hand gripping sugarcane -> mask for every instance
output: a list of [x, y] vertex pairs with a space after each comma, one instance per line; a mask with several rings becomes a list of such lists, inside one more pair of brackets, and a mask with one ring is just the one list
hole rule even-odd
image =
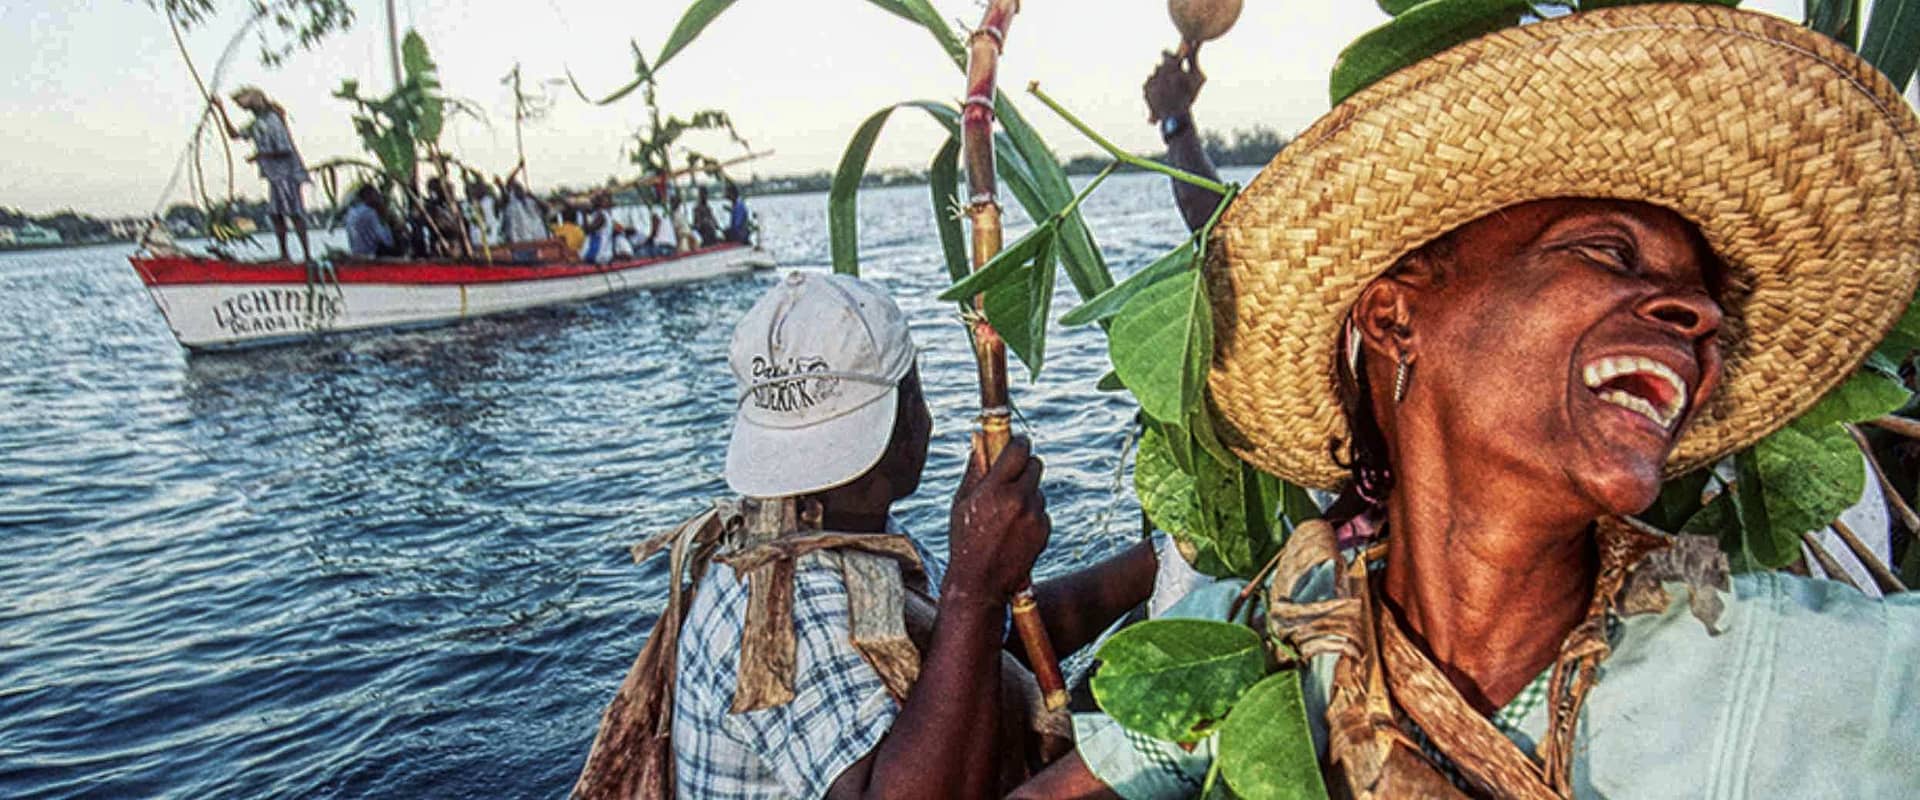
[[[1018, 12], [1018, 0], [991, 0], [980, 25], [968, 42], [967, 91], [961, 122], [969, 192], [967, 215], [971, 225], [972, 267], [977, 272], [1002, 250], [1002, 229], [997, 201], [993, 133], [997, 62], [1012, 18]], [[968, 318], [979, 374], [981, 393], [980, 436], [976, 441], [986, 449], [984, 463], [993, 464], [1010, 439], [1011, 415], [1005, 342], [986, 318], [983, 297], [976, 295]], [[1012, 618], [1025, 647], [1029, 662], [1049, 710], [1064, 708], [1068, 699], [1058, 662], [1042, 620], [1030, 582], [1017, 591], [1012, 601]]]

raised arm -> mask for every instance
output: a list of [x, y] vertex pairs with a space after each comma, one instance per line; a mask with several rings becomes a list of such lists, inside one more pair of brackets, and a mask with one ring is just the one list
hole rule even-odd
[[[1192, 116], [1191, 107], [1206, 78], [1197, 65], [1198, 45], [1184, 58], [1172, 53], [1163, 53], [1162, 61], [1146, 81], [1143, 90], [1150, 113], [1150, 121], [1158, 125], [1172, 166], [1217, 181], [1218, 174], [1204, 151], [1202, 140]], [[1221, 198], [1219, 194], [1178, 181], [1172, 181], [1175, 200], [1190, 230], [1198, 230], [1210, 217]]]
[[914, 686], [890, 730], [871, 754], [844, 770], [828, 792], [830, 798], [987, 798], [997, 793], [998, 759], [1021, 755], [1000, 753], [1000, 670], [1002, 635], [1007, 605], [1045, 543], [1050, 525], [1038, 487], [1042, 468], [1024, 439], [1014, 439], [990, 469], [981, 469], [982, 450], [979, 446], [951, 510], [951, 562], [943, 583], [933, 638]]

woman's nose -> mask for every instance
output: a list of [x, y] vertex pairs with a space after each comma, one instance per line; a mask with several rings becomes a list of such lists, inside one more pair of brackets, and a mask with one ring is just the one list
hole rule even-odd
[[1722, 321], [1722, 312], [1718, 303], [1703, 292], [1665, 293], [1641, 302], [1635, 312], [1642, 318], [1671, 328], [1689, 340], [1697, 340], [1716, 333]]

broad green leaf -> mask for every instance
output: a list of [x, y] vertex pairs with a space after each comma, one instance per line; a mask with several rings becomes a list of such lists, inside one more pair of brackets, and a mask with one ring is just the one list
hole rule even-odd
[[1332, 104], [1337, 105], [1357, 91], [1402, 68], [1481, 35], [1517, 24], [1521, 16], [1532, 11], [1531, 4], [1525, 0], [1430, 0], [1410, 8], [1387, 23], [1364, 34], [1340, 53], [1329, 80]]
[[960, 211], [957, 186], [958, 178], [958, 159], [961, 145], [958, 137], [950, 135], [931, 163], [929, 171], [929, 182], [936, 229], [941, 242], [943, 255], [951, 280], [957, 282], [969, 275], [970, 265], [966, 249], [966, 241], [959, 217]]
[[1807, 428], [1838, 423], [1852, 423], [1879, 418], [1903, 407], [1911, 398], [1911, 394], [1889, 368], [1890, 364], [1881, 359], [1862, 368], [1825, 396], [1813, 408], [1796, 420], [1794, 424]]
[[1265, 673], [1266, 659], [1260, 637], [1252, 629], [1231, 623], [1192, 619], [1159, 619], [1130, 625], [1111, 636], [1095, 655], [1103, 663], [1090, 682], [1092, 691], [1101, 708], [1127, 729], [1165, 741], [1194, 742], [1205, 737], [1207, 727], [1224, 717], [1246, 689], [1260, 680]]
[[[1148, 424], [1145, 429], [1137, 449], [1134, 473], [1135, 488], [1144, 512], [1156, 528], [1173, 536], [1182, 535], [1191, 530], [1197, 512], [1193, 477], [1181, 467], [1171, 447], [1170, 435], [1185, 435], [1176, 429], [1170, 433], [1158, 425]], [[1197, 554], [1190, 553], [1189, 563], [1197, 560]]]
[[729, 8], [736, 0], [695, 0], [683, 14], [653, 64], [653, 71], [657, 71], [689, 44], [722, 12]]
[[1220, 727], [1217, 756], [1222, 776], [1236, 795], [1247, 800], [1299, 800], [1322, 799], [1329, 795], [1322, 779], [1303, 696], [1302, 671], [1288, 670], [1268, 675], [1239, 698]]
[[1213, 333], [1212, 310], [1202, 274], [1195, 270], [1188, 273], [1194, 276], [1194, 285], [1187, 317], [1189, 328], [1183, 362], [1181, 389], [1182, 408], [1188, 418], [1188, 425], [1197, 432], [1199, 441], [1217, 458], [1223, 461], [1235, 460], [1214, 434], [1211, 413], [1205, 402], [1205, 388], [1213, 354]]
[[1676, 532], [1698, 513], [1703, 505], [1701, 498], [1710, 475], [1710, 469], [1700, 469], [1667, 481], [1662, 485], [1660, 494], [1651, 506], [1639, 514], [1638, 518], [1663, 531]]
[[[1033, 219], [1040, 219], [1058, 212], [1070, 203], [1075, 194], [1059, 161], [1003, 91], [996, 96], [996, 116], [1007, 137], [1029, 169], [1046, 208], [1043, 214], [1030, 207], [1026, 208]], [[1113, 278], [1085, 224], [1081, 211], [1077, 209], [1062, 220], [1058, 239], [1062, 265], [1077, 293], [1084, 300], [1112, 286]]]
[[1868, 26], [1859, 48], [1860, 55], [1877, 68], [1903, 93], [1920, 63], [1920, 0], [1874, 0], [1868, 20]]
[[403, 69], [408, 79], [418, 81], [423, 80], [435, 70], [435, 65], [430, 56], [426, 43], [417, 31], [409, 30], [402, 41], [401, 50]]
[[1799, 556], [1800, 533], [1820, 530], [1858, 499], [1864, 485], [1865, 468], [1853, 439], [1839, 425], [1829, 424], [1808, 427], [1795, 423], [1766, 438], [1736, 457], [1738, 506], [1745, 537], [1740, 551], [1758, 566], [1772, 570], [1786, 565]]
[[1901, 317], [1876, 350], [1878, 354], [1897, 366], [1906, 363], [1916, 351], [1920, 351], [1920, 303], [1910, 303]]
[[939, 299], [950, 301], [965, 301], [1016, 277], [1024, 266], [1035, 261], [1050, 244], [1054, 236], [1054, 227], [1050, 221], [1034, 228], [1003, 249], [984, 265], [940, 293]]
[[1179, 423], [1185, 416], [1186, 398], [1190, 396], [1188, 363], [1185, 355], [1194, 344], [1195, 326], [1192, 319], [1196, 305], [1204, 302], [1197, 272], [1185, 271], [1143, 289], [1123, 306], [1111, 327], [1109, 353], [1118, 374], [1139, 400], [1143, 411], [1156, 420]]
[[1089, 299], [1063, 316], [1060, 323], [1070, 326], [1085, 324], [1113, 317], [1127, 301], [1146, 287], [1187, 268], [1194, 259], [1193, 244], [1190, 240], [1161, 256], [1149, 265], [1121, 282]]
[[1322, 518], [1321, 510], [1304, 488], [1293, 483], [1281, 481], [1282, 513], [1289, 522], [1296, 526], [1307, 521]]
[[1397, 16], [1418, 5], [1425, 0], [1375, 0], [1381, 11], [1391, 16]]
[[[1245, 495], [1247, 490], [1239, 461], [1226, 465], [1211, 457], [1195, 457], [1193, 461], [1195, 472], [1195, 495], [1198, 513], [1194, 518], [1193, 529], [1187, 532], [1192, 545], [1202, 553], [1210, 549], [1221, 565], [1222, 572], [1207, 572], [1216, 577], [1234, 576], [1248, 579], [1263, 562], [1257, 559]], [[1271, 543], [1270, 536], [1263, 544]]]
[[913, 101], [887, 106], [868, 117], [856, 130], [845, 151], [833, 177], [828, 199], [829, 243], [834, 272], [858, 276], [858, 227], [857, 194], [874, 143], [893, 111], [904, 106], [923, 109], [947, 128], [950, 136], [958, 136], [958, 111], [948, 105], [930, 101]]
[[987, 318], [1013, 355], [1033, 371], [1035, 362], [1032, 358], [1031, 346], [1034, 334], [1030, 327], [1033, 310], [1036, 303], [1031, 296], [1032, 282], [1028, 280], [1012, 279], [1001, 281], [981, 294]]
[[1814, 30], [1832, 37], [1851, 49], [1857, 49], [1860, 17], [1860, 0], [1804, 0], [1805, 25]]
[[1031, 380], [1036, 380], [1045, 362], [1047, 328], [1057, 272], [1057, 239], [1050, 237], [1041, 247], [1028, 274], [1028, 290], [1029, 308], [1026, 327], [1027, 339], [1024, 345], [1022, 359], [1029, 367]]
[[1096, 389], [1107, 392], [1126, 391], [1126, 388], [1116, 372], [1109, 370], [1096, 382]]

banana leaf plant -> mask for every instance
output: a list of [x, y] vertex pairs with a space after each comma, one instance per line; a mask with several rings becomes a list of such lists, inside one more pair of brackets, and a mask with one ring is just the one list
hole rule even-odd
[[403, 74], [400, 84], [383, 97], [362, 96], [358, 80], [346, 79], [332, 95], [356, 106], [352, 123], [363, 147], [380, 166], [385, 183], [414, 188], [420, 163], [425, 162], [444, 164], [447, 159], [438, 144], [448, 118], [459, 113], [482, 119], [476, 104], [448, 96], [444, 91], [425, 40], [415, 30], [409, 30], [401, 42]]
[[[631, 134], [625, 150], [628, 159], [638, 170], [637, 184], [652, 183], [662, 188], [662, 195], [650, 196], [643, 192], [641, 196], [644, 202], [664, 201], [664, 188], [676, 174], [697, 173], [723, 173], [721, 160], [686, 147], [680, 141], [685, 134], [695, 131], [721, 131], [744, 150], [751, 150], [748, 142], [739, 135], [729, 115], [723, 110], [705, 109], [692, 112], [687, 116], [662, 115], [657, 98], [657, 70], [696, 38], [717, 14], [731, 4], [732, 0], [721, 1], [696, 3], [683, 18], [654, 62], [650, 64], [636, 42], [631, 45], [635, 62], [633, 80], [598, 100], [589, 97], [569, 71], [567, 79], [581, 100], [594, 105], [608, 106], [639, 90], [647, 111], [647, 123]], [[677, 171], [675, 163], [676, 147], [682, 161]]]

